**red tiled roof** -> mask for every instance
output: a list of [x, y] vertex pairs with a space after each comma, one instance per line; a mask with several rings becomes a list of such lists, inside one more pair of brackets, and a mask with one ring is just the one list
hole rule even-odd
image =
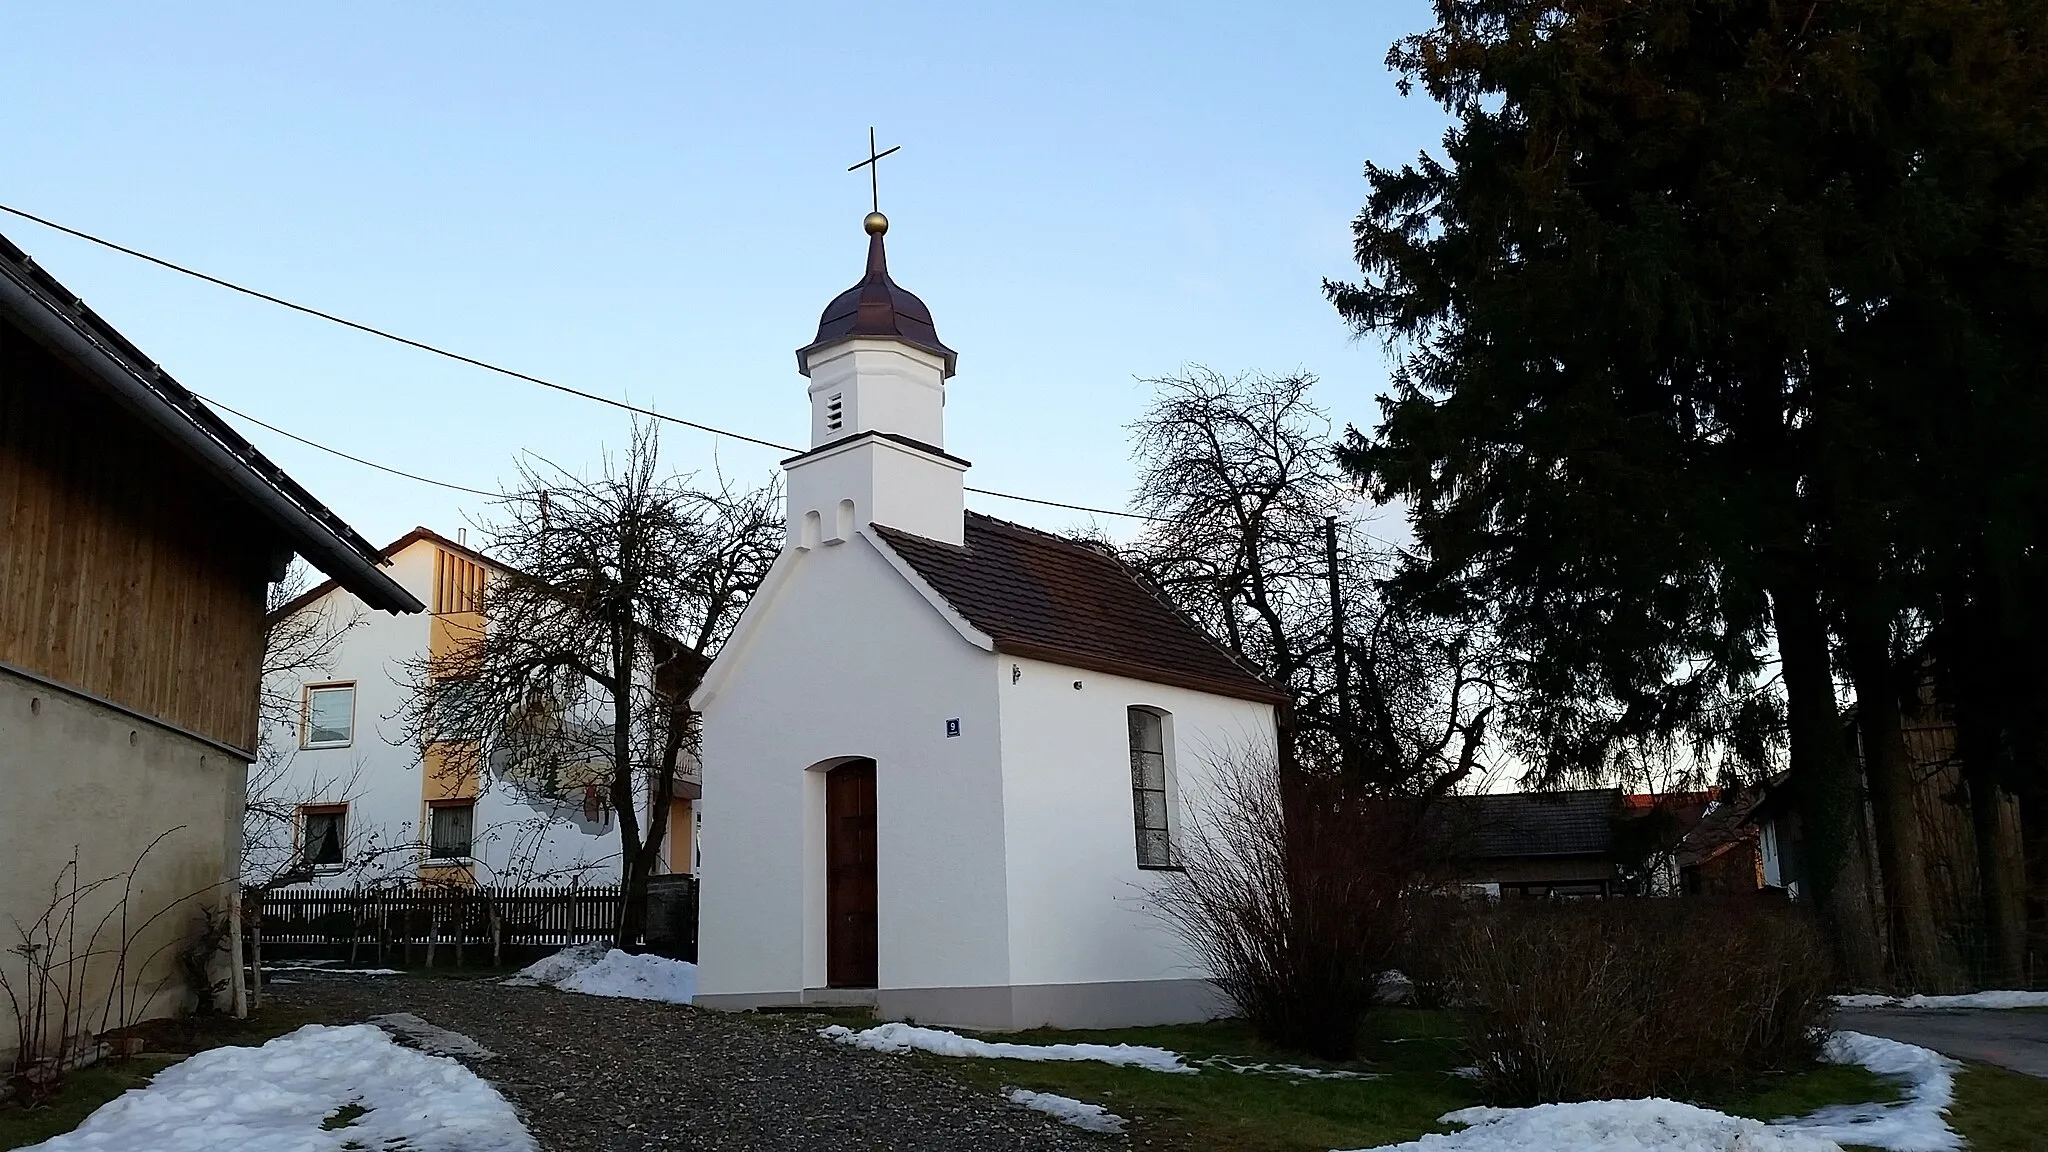
[[875, 524], [879, 536], [969, 623], [992, 638], [1001, 652], [1276, 705], [1288, 697], [1240, 665], [1229, 653], [1143, 583], [1127, 566], [1103, 549], [970, 512], [965, 517], [965, 547], [939, 542]]

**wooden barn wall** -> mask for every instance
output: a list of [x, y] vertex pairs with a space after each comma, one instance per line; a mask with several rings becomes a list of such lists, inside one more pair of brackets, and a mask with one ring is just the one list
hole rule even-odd
[[265, 551], [276, 534], [219, 483], [15, 327], [0, 319], [0, 660], [244, 750], [254, 748], [263, 629]]

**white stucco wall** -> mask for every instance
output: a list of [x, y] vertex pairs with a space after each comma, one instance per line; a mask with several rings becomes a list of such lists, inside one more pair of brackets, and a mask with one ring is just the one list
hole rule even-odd
[[[720, 658], [703, 709], [705, 827], [700, 902], [700, 994], [790, 993], [825, 985], [824, 780], [811, 766], [837, 757], [868, 757], [877, 762], [878, 981], [883, 989], [999, 984], [1008, 981], [1009, 943], [994, 655], [969, 643], [898, 573], [862, 530], [849, 542], [784, 555], [787, 570], [755, 604]], [[961, 735], [947, 738], [946, 720], [961, 720]]]
[[[336, 648], [333, 668], [308, 682], [355, 681], [356, 689], [354, 740], [347, 748], [300, 748], [297, 724], [279, 725], [268, 734], [277, 747], [293, 750], [288, 768], [268, 789], [296, 804], [348, 802], [348, 850], [352, 858], [372, 847], [412, 846], [410, 851], [380, 851], [351, 870], [322, 874], [313, 884], [340, 889], [415, 875], [426, 854], [417, 848], [425, 838], [422, 770], [417, 747], [405, 739], [400, 717], [408, 695], [404, 666], [427, 655], [432, 617], [427, 613], [399, 616], [368, 610], [351, 593], [336, 589], [301, 611], [327, 611], [333, 620], [358, 619]], [[584, 883], [616, 883], [622, 872], [616, 818], [584, 824], [579, 807], [535, 806], [504, 786], [482, 781], [474, 816], [475, 864], [471, 867], [479, 883], [565, 882], [573, 875]], [[432, 603], [434, 543], [422, 539], [395, 555], [386, 573], [424, 603]], [[301, 686], [292, 683], [282, 690], [297, 697]]]
[[[943, 448], [944, 359], [927, 351], [888, 339], [851, 339], [817, 351], [808, 362], [809, 388], [813, 411], [811, 444], [816, 445], [872, 429], [899, 434]], [[839, 429], [831, 428], [830, 401], [839, 398]]]
[[1004, 815], [1012, 982], [1021, 985], [1199, 979], [1209, 974], [1194, 963], [1168, 925], [1153, 913], [1149, 895], [1163, 875], [1137, 866], [1126, 709], [1142, 704], [1168, 713], [1169, 829], [1178, 838], [1190, 807], [1199, 802], [1221, 759], [1273, 755], [1275, 732], [1272, 706], [1006, 655], [998, 657], [997, 679], [1004, 765]]
[[868, 438], [837, 444], [789, 469], [787, 484], [787, 542], [792, 547], [844, 542], [859, 526], [882, 522], [930, 539], [959, 544], [963, 535], [963, 465], [886, 439]]

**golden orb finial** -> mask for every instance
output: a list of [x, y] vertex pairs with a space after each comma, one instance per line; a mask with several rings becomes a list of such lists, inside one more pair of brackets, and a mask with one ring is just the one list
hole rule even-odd
[[887, 217], [878, 211], [873, 211], [866, 216], [863, 224], [865, 232], [870, 235], [881, 235], [887, 232], [889, 225]]

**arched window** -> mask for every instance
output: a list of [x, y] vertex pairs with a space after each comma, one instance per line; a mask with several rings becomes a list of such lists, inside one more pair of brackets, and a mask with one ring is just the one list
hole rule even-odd
[[1144, 706], [1130, 706], [1127, 711], [1137, 862], [1140, 868], [1172, 868], [1168, 762], [1165, 712]]

